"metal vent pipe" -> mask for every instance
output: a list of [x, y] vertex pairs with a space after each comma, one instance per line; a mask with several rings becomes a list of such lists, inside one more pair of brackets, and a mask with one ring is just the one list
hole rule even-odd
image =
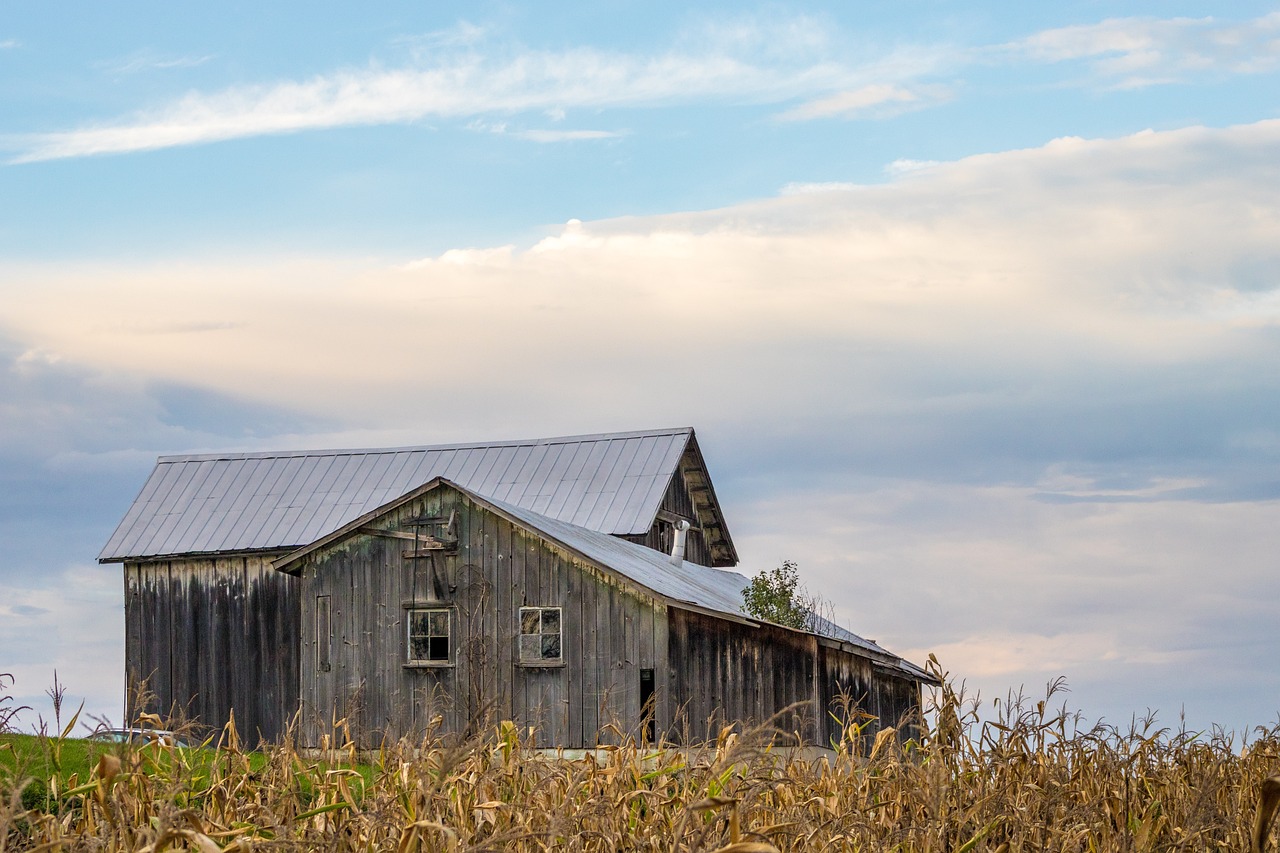
[[691, 524], [687, 521], [682, 519], [675, 522], [673, 526], [675, 534], [670, 560], [671, 564], [678, 567], [683, 564], [686, 545], [687, 532], [691, 528]]

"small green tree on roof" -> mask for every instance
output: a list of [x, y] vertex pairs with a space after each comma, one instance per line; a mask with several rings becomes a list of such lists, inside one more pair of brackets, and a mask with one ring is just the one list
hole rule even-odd
[[794, 561], [784, 560], [780, 566], [762, 571], [753, 578], [743, 592], [744, 603], [743, 610], [751, 616], [789, 627], [804, 630], [809, 630], [812, 612], [799, 581], [798, 565]]

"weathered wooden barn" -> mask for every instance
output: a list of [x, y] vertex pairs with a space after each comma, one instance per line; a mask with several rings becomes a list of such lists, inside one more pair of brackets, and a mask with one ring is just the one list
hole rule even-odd
[[752, 723], [795, 705], [790, 725], [812, 742], [828, 743], [842, 697], [853, 698], [867, 714], [892, 722], [918, 708], [925, 672], [871, 642], [823, 620], [818, 632], [794, 630], [754, 619], [741, 611], [746, 578], [729, 570], [737, 556], [692, 428], [524, 441], [413, 448], [163, 457], [98, 559], [124, 563], [127, 685], [131, 697], [144, 680], [152, 698], [129, 712], [177, 710], [214, 728], [234, 714], [242, 734], [275, 739], [301, 709], [301, 741], [312, 746], [333, 720], [344, 717], [361, 747], [430, 729], [461, 733], [486, 719], [501, 718], [536, 727], [543, 746], [589, 747], [623, 737], [696, 739], [726, 721]]

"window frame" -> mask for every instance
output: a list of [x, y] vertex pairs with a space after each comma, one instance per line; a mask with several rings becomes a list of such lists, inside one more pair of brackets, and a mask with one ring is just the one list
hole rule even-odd
[[[564, 621], [564, 607], [557, 605], [522, 605], [517, 610], [517, 625], [519, 629], [516, 638], [516, 659], [519, 666], [534, 668], [557, 668], [566, 666], [564, 639], [565, 628]], [[558, 640], [559, 656], [555, 658], [540, 657], [536, 658], [528, 658], [524, 657], [523, 638], [536, 636], [541, 638], [556, 636]], [[525, 634], [524, 629], [524, 615], [526, 611], [539, 611], [539, 630], [537, 634]], [[543, 613], [554, 610], [557, 615], [557, 631], [553, 634], [543, 630]]]
[[[455, 608], [447, 606], [425, 606], [418, 604], [405, 605], [404, 658], [403, 666], [407, 668], [446, 668], [454, 666], [456, 647], [455, 637], [456, 631], [456, 619]], [[443, 635], [428, 633], [424, 635], [428, 641], [428, 648], [433, 637], [444, 636], [447, 642], [447, 656], [443, 659], [419, 659], [412, 657], [414, 635], [413, 630], [415, 614], [444, 613], [447, 618], [447, 634]]]

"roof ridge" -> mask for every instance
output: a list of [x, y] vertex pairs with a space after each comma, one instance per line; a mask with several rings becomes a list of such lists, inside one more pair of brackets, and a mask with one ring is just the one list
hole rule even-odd
[[161, 455], [157, 458], [157, 464], [199, 461], [214, 461], [251, 459], [284, 458], [357, 455], [374, 455], [391, 453], [467, 449], [487, 447], [506, 447], [533, 446], [592, 441], [612, 440], [665, 435], [693, 434], [693, 427], [675, 427], [669, 428], [522, 439], [386, 447], [235, 452], [221, 452], [201, 454], [183, 454]]

